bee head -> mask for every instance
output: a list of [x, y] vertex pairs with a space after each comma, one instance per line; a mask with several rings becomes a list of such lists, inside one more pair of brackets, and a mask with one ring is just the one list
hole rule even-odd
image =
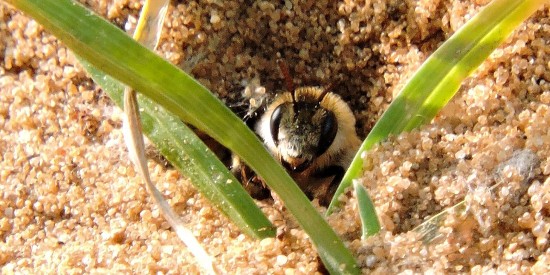
[[296, 99], [293, 93], [292, 101], [283, 102], [274, 109], [271, 115], [270, 122], [270, 130], [273, 141], [278, 150], [281, 161], [286, 168], [295, 172], [301, 172], [308, 168], [315, 159], [325, 153], [335, 139], [338, 129], [338, 123], [335, 114], [331, 111], [324, 108], [320, 105], [321, 98], [300, 98]]

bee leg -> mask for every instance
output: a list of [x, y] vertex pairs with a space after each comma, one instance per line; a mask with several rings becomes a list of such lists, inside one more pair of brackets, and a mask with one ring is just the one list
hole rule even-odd
[[320, 206], [328, 206], [344, 175], [345, 171], [343, 167], [339, 166], [330, 166], [326, 168], [321, 172], [316, 174], [315, 173], [315, 177], [327, 179], [331, 179], [326, 181], [320, 186], [316, 189], [314, 193], [314, 197], [318, 198]]
[[231, 170], [235, 177], [240, 180], [245, 190], [254, 198], [260, 200], [266, 199], [271, 197], [270, 191], [265, 184], [262, 179], [255, 175], [253, 171], [241, 161], [239, 157], [233, 154], [232, 161]]
[[[267, 199], [271, 197], [271, 193], [269, 189], [261, 178], [256, 175], [253, 175], [250, 177], [247, 176], [248, 179], [245, 181], [243, 180], [242, 182], [245, 189], [252, 197], [258, 200], [262, 200]], [[244, 172], [245, 174], [252, 173], [254, 172], [250, 171], [250, 168], [246, 166], [244, 170], [247, 170]]]

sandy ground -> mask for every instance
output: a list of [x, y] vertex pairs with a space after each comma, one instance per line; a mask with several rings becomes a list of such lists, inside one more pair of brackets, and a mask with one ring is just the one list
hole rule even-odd
[[[328, 219], [355, 254], [364, 273], [495, 273], [550, 273], [550, 224], [550, 10], [546, 7], [527, 20], [464, 84], [456, 96], [432, 123], [384, 142], [365, 155], [365, 170], [361, 180], [371, 193], [384, 229], [380, 235], [362, 241], [355, 199], [348, 192], [345, 207]], [[193, 258], [164, 221], [129, 162], [121, 131], [121, 112], [88, 77], [68, 50], [35, 22], [0, 1], [0, 261], [1, 273], [199, 273]], [[357, 130], [363, 138], [408, 78], [437, 47], [489, 1], [350, 1], [247, 1], [246, 5], [235, 1], [172, 1], [159, 53], [190, 72], [232, 106], [239, 106], [243, 84], [257, 76], [268, 91], [275, 92], [285, 86], [274, 60], [278, 52], [286, 59], [298, 85], [336, 85], [335, 91], [350, 103], [358, 119]], [[305, 235], [279, 206], [258, 202], [283, 233], [280, 238], [258, 241], [245, 236], [213, 207], [178, 173], [150, 160], [149, 167], [158, 186], [213, 257], [218, 268], [232, 274], [310, 274], [320, 270], [316, 254]], [[132, 29], [142, 4], [131, 0], [85, 0], [85, 4], [123, 29]], [[410, 231], [428, 218], [465, 199], [465, 215], [449, 215], [443, 222], [439, 238], [426, 247], [419, 234]]]

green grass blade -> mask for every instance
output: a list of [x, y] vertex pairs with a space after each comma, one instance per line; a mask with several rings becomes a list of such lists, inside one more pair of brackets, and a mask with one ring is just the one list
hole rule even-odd
[[[188, 177], [196, 188], [235, 223], [241, 230], [250, 236], [261, 238], [274, 237], [276, 232], [273, 226], [257, 206], [235, 177], [227, 169], [193, 131], [177, 118], [149, 99], [138, 95], [141, 112], [142, 126], [145, 135], [147, 135], [150, 141], [155, 144], [163, 156], [179, 170]], [[122, 108], [124, 85], [90, 65], [87, 61], [80, 61], [98, 85], [99, 84], [110, 97], [118, 106]]]
[[66, 0], [8, 0], [11, 4], [30, 15], [69, 47], [73, 51], [102, 71], [125, 83], [154, 101], [186, 122], [197, 127], [239, 155], [259, 176], [263, 178], [271, 189], [276, 192], [287, 208], [311, 239], [327, 269], [332, 273], [344, 273], [359, 274], [355, 259], [336, 234], [282, 167], [272, 158], [252, 131], [234, 114], [203, 86], [185, 73], [137, 43], [120, 30], [76, 3]]
[[362, 238], [363, 238], [377, 234], [380, 230], [380, 224], [378, 218], [376, 214], [372, 215], [372, 213], [376, 213], [375, 208], [364, 186], [356, 181], [355, 180], [353, 184], [357, 200], [358, 206], [362, 227]]
[[391, 134], [396, 135], [403, 131], [407, 131], [432, 120], [439, 110], [445, 106], [458, 90], [462, 81], [469, 75], [488, 57], [491, 52], [507, 38], [514, 29], [546, 2], [542, 0], [494, 0], [475, 16], [453, 35], [427, 59], [394, 100], [366, 138], [345, 175], [328, 209], [327, 214], [331, 213], [338, 204], [338, 198], [359, 174], [362, 166], [361, 154]]

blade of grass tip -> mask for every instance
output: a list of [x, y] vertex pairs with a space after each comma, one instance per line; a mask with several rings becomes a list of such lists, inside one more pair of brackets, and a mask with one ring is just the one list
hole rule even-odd
[[[124, 94], [124, 111], [126, 115], [124, 125], [124, 135], [131, 158], [144, 180], [153, 198], [168, 222], [188, 248], [197, 261], [199, 265], [207, 274], [215, 274], [212, 262], [212, 257], [208, 254], [195, 237], [191, 231], [186, 228], [181, 220], [152, 182], [147, 165], [145, 150], [136, 94], [130, 87], [125, 87]], [[142, 10], [134, 36], [134, 39], [140, 42], [153, 51], [157, 47], [162, 27], [166, 13], [169, 1], [152, 1], [147, 0]]]
[[508, 37], [512, 31], [546, 2], [542, 0], [494, 0], [463, 26], [435, 51], [424, 63], [407, 83], [373, 128], [363, 143], [342, 180], [327, 210], [327, 215], [331, 213], [339, 204], [338, 198], [359, 174], [362, 166], [362, 154], [374, 145], [391, 134], [396, 135], [404, 131], [409, 131], [422, 124], [431, 121], [440, 109], [445, 106], [458, 90], [463, 80], [467, 77], [488, 57], [490, 53]]
[[[443, 235], [439, 231], [439, 230], [448, 214], [452, 212], [453, 213], [457, 213], [460, 215], [466, 214], [466, 201], [462, 200], [456, 204], [441, 211], [411, 230], [420, 234], [420, 238], [421, 237], [424, 244], [428, 245]], [[490, 187], [491, 192], [503, 182], [499, 182]]]
[[376, 213], [375, 208], [364, 186], [359, 183], [358, 181], [354, 180], [353, 184], [357, 200], [358, 206], [362, 227], [362, 239], [377, 234], [380, 230], [380, 224], [377, 215], [372, 215], [372, 213]]
[[[509, 159], [501, 163], [494, 169], [493, 178], [496, 182], [488, 189], [493, 193], [497, 187], [506, 183], [506, 182], [502, 180], [504, 171], [508, 168], [515, 170], [523, 180], [522, 184], [527, 184], [535, 175], [531, 172], [540, 164], [540, 160], [535, 153], [528, 149], [521, 149], [515, 151]], [[469, 212], [473, 214], [480, 224], [484, 223], [480, 221], [482, 213], [478, 213], [477, 215], [470, 210], [471, 208], [466, 204], [466, 200], [463, 200], [458, 203], [440, 212], [413, 229], [413, 231], [418, 232], [425, 244], [430, 244], [437, 238], [442, 235], [439, 230], [448, 213], [454, 213], [460, 215], [464, 215]]]
[[430, 244], [441, 236], [439, 230], [448, 213], [452, 211], [456, 213], [463, 213], [465, 210], [465, 202], [464, 200], [448, 208], [447, 208], [432, 217], [413, 229], [413, 231], [419, 233], [422, 240], [424, 244]]
[[[352, 254], [280, 164], [275, 161], [255, 135], [241, 119], [203, 86], [173, 65], [136, 43], [120, 30], [75, 2], [67, 0], [9, 0], [7, 1], [30, 15], [63, 42], [74, 52], [102, 71], [112, 75], [121, 81], [131, 86], [176, 115], [184, 121], [198, 128], [240, 156], [266, 183], [279, 197], [304, 230], [308, 234], [327, 270], [332, 273], [358, 274], [359, 270]], [[145, 62], [149, 66], [139, 66]]]

